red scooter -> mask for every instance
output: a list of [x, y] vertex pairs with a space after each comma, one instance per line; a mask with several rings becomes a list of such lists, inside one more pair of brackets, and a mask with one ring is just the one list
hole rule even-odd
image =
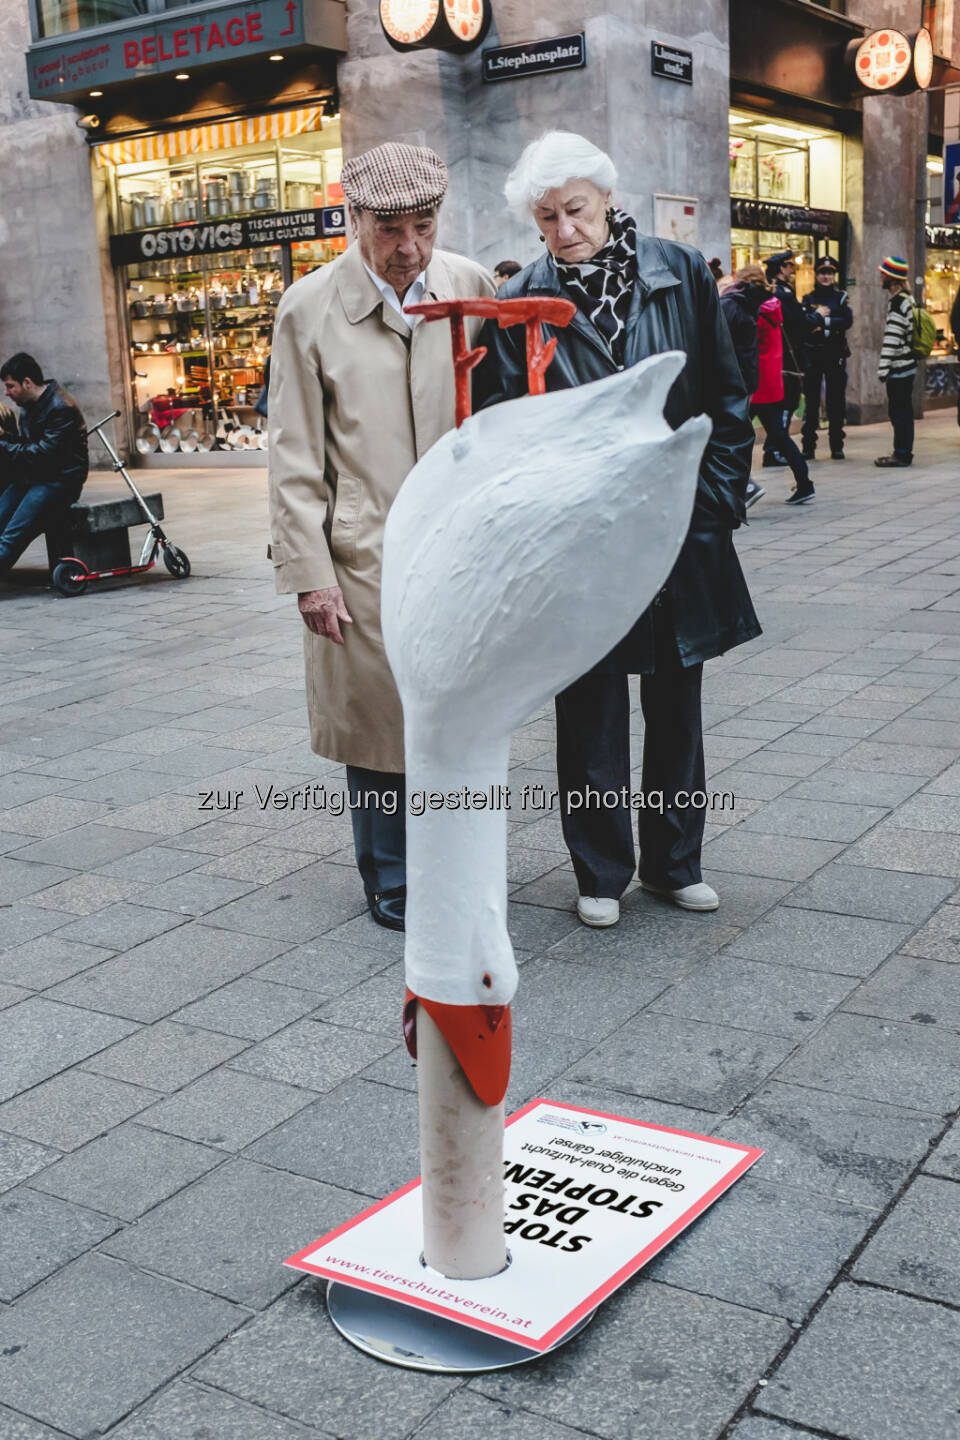
[[161, 551], [166, 569], [175, 579], [185, 579], [190, 575], [191, 567], [186, 553], [167, 539], [158, 521], [152, 513], [103, 430], [104, 426], [121, 415], [118, 409], [87, 430], [88, 436], [97, 433], [113, 462], [113, 471], [121, 475], [138, 503], [150, 528], [143, 545], [139, 561], [136, 565], [101, 571], [93, 571], [81, 560], [72, 556], [61, 559], [54, 569], [52, 576], [53, 586], [66, 596], [80, 595], [91, 582], [122, 576], [141, 574], [153, 568]]

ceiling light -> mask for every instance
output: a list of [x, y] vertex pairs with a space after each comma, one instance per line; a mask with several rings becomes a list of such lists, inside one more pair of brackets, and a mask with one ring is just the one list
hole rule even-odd
[[185, 72], [177, 72], [174, 78], [178, 81], [186, 81], [190, 79], [189, 73]]
[[100, 98], [104, 95], [102, 90], [92, 90], [88, 93], [90, 98]]
[[936, 174], [943, 174], [944, 170], [944, 166], [942, 161], [938, 159], [927, 159], [926, 166], [928, 172]]
[[280, 53], [275, 53], [268, 56], [269, 61], [274, 62], [280, 62], [284, 60], [285, 56]]
[[774, 123], [754, 124], [752, 127], [757, 134], [772, 135], [782, 138], [797, 140], [805, 140], [811, 137], [812, 132]]

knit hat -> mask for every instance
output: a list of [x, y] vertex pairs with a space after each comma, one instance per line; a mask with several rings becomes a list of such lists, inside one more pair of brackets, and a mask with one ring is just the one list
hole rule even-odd
[[783, 265], [788, 261], [794, 259], [794, 253], [790, 250], [786, 250], [770, 256], [765, 262], [765, 268], [767, 279], [772, 280], [776, 278]]
[[884, 258], [883, 262], [877, 267], [880, 273], [899, 281], [907, 282], [909, 277], [909, 268], [906, 260], [901, 256], [891, 255]]
[[440, 205], [447, 189], [448, 173], [445, 163], [433, 150], [395, 142], [387, 142], [347, 161], [342, 168], [340, 180], [346, 199], [355, 207], [381, 214], [393, 214], [424, 211]]

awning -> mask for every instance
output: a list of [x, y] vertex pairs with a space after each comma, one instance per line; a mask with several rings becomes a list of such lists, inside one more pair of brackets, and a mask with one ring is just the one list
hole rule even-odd
[[292, 137], [321, 130], [323, 122], [322, 104], [316, 104], [298, 109], [202, 125], [184, 129], [95, 145], [98, 163], [102, 166], [157, 161], [205, 154], [231, 148], [249, 146]]

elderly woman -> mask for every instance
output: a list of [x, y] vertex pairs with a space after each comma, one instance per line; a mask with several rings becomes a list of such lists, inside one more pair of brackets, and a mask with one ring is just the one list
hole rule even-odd
[[[688, 359], [667, 400], [666, 419], [675, 429], [693, 414], [708, 413], [714, 428], [703, 459], [690, 529], [674, 569], [652, 604], [612, 652], [557, 698], [557, 763], [563, 828], [579, 886], [578, 916], [585, 925], [605, 927], [619, 920], [619, 899], [635, 873], [631, 804], [638, 810], [641, 886], [686, 910], [715, 910], [719, 899], [701, 875], [705, 776], [701, 710], [702, 663], [761, 633], [731, 538], [743, 519], [753, 440], [747, 393], [710, 271], [698, 250], [638, 233], [634, 220], [611, 202], [617, 173], [610, 157], [578, 134], [552, 131], [525, 148], [504, 189], [512, 210], [535, 221], [547, 252], [501, 288], [500, 296], [561, 295], [573, 300], [578, 309], [568, 328], [557, 330], [557, 352], [546, 374], [547, 389], [567, 388], [600, 379], [661, 351], [683, 351]], [[475, 409], [522, 395], [527, 388], [522, 329], [498, 330], [491, 321], [480, 337], [488, 356], [475, 373]], [[629, 674], [641, 674], [640, 696], [645, 721], [641, 804], [631, 795]], [[608, 810], [595, 797], [614, 790], [629, 802]]]

